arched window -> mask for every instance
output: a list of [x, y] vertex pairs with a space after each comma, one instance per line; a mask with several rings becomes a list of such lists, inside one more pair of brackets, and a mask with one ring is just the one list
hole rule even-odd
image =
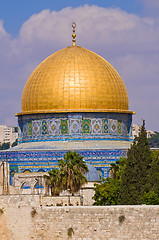
[[31, 173], [31, 171], [32, 170], [27, 169], [22, 172], [26, 174]]
[[45, 170], [43, 169], [39, 169], [38, 172], [45, 172]]
[[37, 182], [34, 187], [35, 189], [39, 189], [44, 188], [42, 184]]
[[30, 183], [24, 182], [21, 187], [23, 189], [30, 189], [31, 188], [29, 184]]
[[99, 175], [100, 179], [101, 180], [103, 176], [103, 172], [102, 169], [98, 168], [97, 171]]
[[15, 173], [16, 173], [13, 169], [10, 173], [10, 185], [13, 185], [13, 178]]

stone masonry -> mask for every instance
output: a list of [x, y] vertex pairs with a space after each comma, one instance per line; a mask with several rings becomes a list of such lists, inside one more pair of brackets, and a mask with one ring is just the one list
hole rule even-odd
[[0, 240], [58, 240], [62, 239], [67, 240], [67, 239], [78, 240], [150, 240], [159, 240], [159, 206], [148, 206], [144, 205], [138, 206], [110, 206], [106, 207], [90, 206], [76, 206], [68, 207], [52, 206], [48, 205], [46, 200], [43, 196], [23, 195], [12, 195], [8, 196], [0, 196]]

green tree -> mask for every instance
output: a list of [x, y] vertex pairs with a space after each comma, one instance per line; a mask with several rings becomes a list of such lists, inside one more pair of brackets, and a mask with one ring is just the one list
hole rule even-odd
[[5, 150], [10, 148], [10, 143], [8, 142], [9, 143], [4, 143], [0, 146], [0, 150]]
[[74, 193], [78, 192], [78, 191], [83, 184], [87, 182], [87, 180], [85, 176], [84, 175], [87, 171], [88, 173], [88, 168], [86, 164], [83, 160], [83, 157], [75, 151], [74, 152], [70, 151], [64, 155], [64, 159], [59, 160], [59, 168], [61, 180], [62, 189], [65, 190], [67, 190], [74, 195]]
[[155, 132], [155, 136], [154, 134], [151, 138], [147, 139], [149, 140], [149, 142], [151, 148], [155, 148], [159, 147], [159, 132]]
[[158, 194], [151, 190], [152, 191], [146, 192], [145, 191], [142, 197], [141, 196], [142, 202], [143, 204], [150, 205], [159, 205], [159, 194]]
[[59, 195], [61, 189], [60, 188], [61, 179], [60, 178], [59, 170], [57, 169], [53, 169], [53, 170], [48, 172], [48, 175], [44, 175], [44, 179], [46, 180], [46, 185], [48, 188], [51, 187], [51, 194], [52, 196], [56, 196]]
[[116, 163], [111, 163], [110, 165], [110, 169], [109, 171], [111, 178], [119, 179], [121, 178], [121, 174], [122, 175], [126, 165], [126, 161], [127, 159], [123, 157], [121, 157], [120, 160], [117, 160]]
[[12, 144], [11, 146], [13, 147], [18, 145], [18, 139], [16, 139]]
[[129, 150], [128, 151], [126, 165], [124, 171], [122, 175], [120, 189], [120, 204], [132, 205], [138, 204], [142, 204], [142, 196], [143, 196], [145, 192], [149, 192], [151, 188], [151, 186], [148, 181], [150, 173], [150, 170], [152, 162], [152, 158], [150, 149], [146, 133], [145, 126], [145, 121], [143, 121], [143, 124], [139, 136], [138, 143], [135, 139], [133, 143], [133, 144]]
[[154, 193], [158, 194], [158, 198], [159, 196], [159, 151], [153, 151], [152, 154], [152, 161], [149, 177], [149, 183], [152, 191], [154, 191]]
[[110, 170], [110, 174], [111, 178], [103, 179], [102, 183], [100, 184], [95, 184], [95, 189], [94, 187], [95, 193], [95, 194], [93, 197], [94, 201], [95, 199], [94, 205], [116, 205], [118, 204], [119, 196], [119, 192], [120, 186], [121, 176], [125, 168], [126, 162], [126, 158], [121, 157], [120, 160], [117, 160], [116, 163], [111, 163]]
[[101, 184], [95, 184], [95, 189], [94, 187], [95, 193], [93, 197], [93, 198], [95, 201], [93, 205], [105, 206], [106, 205], [116, 205], [118, 204], [118, 200], [120, 185], [120, 180], [115, 178], [114, 179], [108, 178], [103, 180]]

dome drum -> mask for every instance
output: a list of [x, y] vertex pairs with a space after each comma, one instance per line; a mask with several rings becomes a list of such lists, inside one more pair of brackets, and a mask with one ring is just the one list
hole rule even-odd
[[79, 140], [87, 140], [104, 139], [125, 140], [129, 140], [131, 135], [131, 129], [132, 115], [127, 113], [58, 113], [46, 114], [42, 114], [24, 115], [19, 116], [19, 142], [40, 141], [58, 141]]

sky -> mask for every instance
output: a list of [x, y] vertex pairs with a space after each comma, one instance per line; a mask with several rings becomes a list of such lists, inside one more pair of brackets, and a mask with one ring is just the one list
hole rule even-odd
[[24, 86], [29, 76], [39, 63], [47, 57], [57, 51], [68, 46], [72, 45], [72, 28], [71, 26], [73, 21], [77, 23], [76, 36], [76, 44], [95, 52], [103, 57], [114, 66], [121, 76], [126, 86], [129, 97], [129, 109], [137, 112], [133, 117], [133, 123], [141, 125], [144, 118], [146, 122], [146, 128], [150, 130], [159, 131], [159, 29], [159, 0], [80, 0], [76, 1], [70, 0], [60, 0], [56, 1], [52, 0], [1, 0], [0, 3], [0, 111], [0, 124], [6, 124], [10, 126], [17, 126], [17, 118], [13, 115], [21, 111], [21, 97]]

